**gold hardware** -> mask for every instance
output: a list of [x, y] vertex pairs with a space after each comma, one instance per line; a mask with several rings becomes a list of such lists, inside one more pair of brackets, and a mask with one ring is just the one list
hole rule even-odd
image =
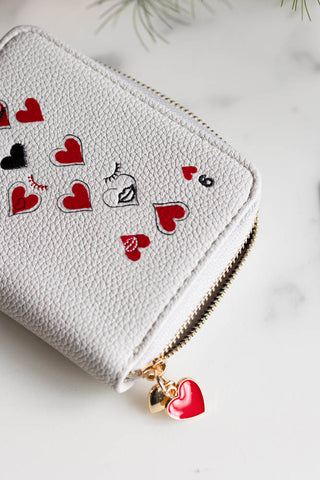
[[225, 270], [219, 277], [214, 286], [209, 290], [190, 316], [181, 327], [176, 335], [169, 343], [160, 356], [167, 359], [181, 348], [196, 334], [213, 312], [235, 277], [242, 266], [248, 255], [256, 238], [259, 220], [257, 215], [252, 228], [250, 232], [234, 257], [229, 263]]
[[[258, 215], [250, 232], [235, 256], [230, 262], [213, 287], [207, 293], [194, 310], [190, 317], [186, 320], [177, 333], [157, 359], [153, 360], [140, 370], [131, 371], [128, 377], [136, 376], [140, 376], [148, 379], [152, 381], [156, 380], [157, 376], [163, 376], [166, 366], [166, 360], [170, 357], [186, 344], [202, 326], [214, 310], [229, 287], [248, 255], [256, 238], [258, 226]], [[158, 369], [161, 375], [154, 375]]]
[[158, 413], [164, 410], [165, 410], [167, 403], [171, 400], [167, 398], [161, 388], [156, 383], [151, 389], [149, 393], [148, 400], [148, 404], [150, 413], [155, 414], [153, 413]]
[[148, 363], [139, 373], [140, 376], [150, 381], [154, 381], [163, 376], [166, 366], [166, 361], [162, 358], [160, 357]]
[[150, 381], [156, 381], [157, 383], [151, 389], [149, 393], [148, 401], [149, 409], [151, 413], [157, 413], [165, 409], [169, 401], [177, 395], [178, 388], [175, 382], [169, 380], [165, 380], [164, 375], [166, 367], [166, 362], [164, 358], [159, 357], [146, 365], [140, 372], [140, 376]]
[[160, 376], [156, 378], [159, 386], [164, 393], [164, 395], [168, 398], [172, 398], [176, 396], [178, 388], [175, 382], [168, 380], [167, 381], [161, 376]]

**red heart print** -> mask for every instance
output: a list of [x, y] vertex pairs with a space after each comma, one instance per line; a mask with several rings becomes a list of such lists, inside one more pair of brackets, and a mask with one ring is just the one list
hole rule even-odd
[[197, 167], [193, 166], [184, 166], [186, 167], [182, 167], [182, 171], [185, 178], [185, 179], [189, 181], [192, 180], [193, 176], [193, 174], [197, 173], [198, 170]]
[[61, 210], [65, 212], [92, 211], [89, 189], [88, 185], [83, 182], [79, 180], [75, 180], [71, 185], [71, 190], [73, 195], [65, 195], [61, 196], [58, 200], [58, 205]]
[[186, 379], [180, 380], [178, 390], [178, 396], [174, 398], [168, 403], [167, 408], [167, 414], [174, 419], [180, 420], [181, 419], [186, 419], [194, 417], [204, 413], [205, 409], [204, 399], [200, 388], [196, 382], [191, 379]]
[[140, 259], [141, 255], [139, 248], [147, 248], [150, 244], [150, 240], [148, 236], [141, 234], [135, 235], [129, 235], [120, 237], [124, 246], [126, 256], [133, 261], [137, 261]]
[[44, 121], [40, 106], [37, 100], [33, 98], [28, 98], [25, 102], [25, 104], [26, 110], [21, 110], [16, 113], [16, 118], [19, 122], [24, 123], [37, 122]]
[[41, 199], [37, 194], [33, 194], [26, 196], [26, 188], [24, 184], [20, 183], [16, 183], [11, 187], [10, 192], [11, 190], [11, 196], [9, 193], [10, 205], [10, 210], [9, 214], [12, 215], [34, 211], [40, 205]]
[[8, 115], [8, 109], [6, 104], [2, 101], [0, 101], [0, 129], [10, 127], [10, 125]]
[[186, 219], [189, 213], [189, 209], [184, 203], [180, 202], [173, 202], [175, 203], [159, 204], [154, 204], [156, 215], [156, 223], [159, 231], [165, 234], [174, 234], [176, 227], [176, 221], [180, 221]]
[[82, 151], [82, 145], [80, 139], [74, 136], [68, 135], [64, 140], [64, 144], [65, 150], [58, 149], [53, 151], [50, 156], [51, 161], [57, 166], [77, 165], [84, 164], [83, 156]]

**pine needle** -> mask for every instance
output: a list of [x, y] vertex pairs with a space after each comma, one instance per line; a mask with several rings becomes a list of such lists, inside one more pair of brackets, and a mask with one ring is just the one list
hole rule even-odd
[[[302, 20], [304, 17], [304, 13], [306, 13], [309, 20], [310, 22], [311, 20], [311, 16], [308, 7], [307, 0], [291, 0], [292, 3], [292, 7], [291, 7], [293, 11], [297, 11], [300, 2], [301, 16]], [[286, 2], [287, 4], [287, 0], [281, 0], [281, 8]], [[319, 6], [320, 4], [320, 0], [315, 0], [315, 1]]]
[[158, 39], [167, 42], [156, 26], [161, 24], [166, 28], [172, 30], [175, 23], [189, 23], [185, 22], [195, 17], [196, 2], [213, 12], [211, 6], [206, 3], [206, 0], [95, 0], [89, 7], [96, 6], [107, 5], [108, 7], [100, 16], [101, 22], [97, 30], [98, 33], [104, 27], [113, 19], [119, 17], [120, 13], [129, 8], [132, 8], [132, 16], [133, 26], [138, 38], [145, 48], [147, 47], [141, 31], [143, 30], [147, 37], [154, 42]]
[[[95, 0], [89, 7], [96, 6], [106, 5], [107, 7], [100, 16], [102, 21], [97, 30], [99, 31], [113, 20], [116, 21], [122, 12], [130, 8], [132, 9], [133, 27], [139, 39], [145, 48], [147, 48], [142, 32], [154, 43], [157, 39], [167, 41], [160, 32], [161, 24], [164, 28], [172, 30], [175, 23], [182, 23], [186, 24], [196, 17], [196, 10], [200, 5], [213, 13], [212, 0]], [[302, 20], [305, 14], [311, 22], [311, 17], [308, 5], [312, 0], [279, 0], [282, 7], [289, 2], [293, 11], [297, 11], [300, 6]], [[229, 0], [221, 0], [226, 6], [230, 6]], [[314, 0], [314, 2], [320, 5], [320, 0]]]

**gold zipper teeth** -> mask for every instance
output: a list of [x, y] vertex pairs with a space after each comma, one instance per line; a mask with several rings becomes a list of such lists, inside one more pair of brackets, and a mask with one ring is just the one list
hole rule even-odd
[[203, 121], [196, 115], [185, 107], [179, 103], [173, 100], [169, 97], [163, 94], [157, 90], [142, 82], [127, 74], [122, 72], [115, 68], [105, 64], [102, 64], [106, 67], [118, 74], [124, 77], [146, 89], [150, 91], [169, 103], [183, 111], [200, 124], [205, 127], [218, 138], [223, 141], [226, 141], [218, 134], [207, 124]]
[[[229, 263], [226, 269], [220, 276], [213, 287], [212, 286], [202, 300], [197, 306], [189, 318], [179, 330], [179, 331], [159, 357], [169, 358], [187, 343], [199, 330], [218, 305], [228, 289], [230, 285], [245, 261], [253, 245], [257, 234], [258, 224], [258, 216], [257, 216], [250, 232], [234, 257]], [[189, 333], [185, 333], [192, 324], [193, 319], [196, 317], [201, 308], [205, 306], [208, 301], [217, 289], [218, 289], [216, 296], [214, 296], [199, 319], [194, 326], [192, 326]]]
[[[229, 263], [225, 270], [219, 277], [212, 288], [207, 293], [202, 300], [197, 306], [176, 335], [161, 354], [156, 359], [165, 359], [165, 361], [190, 341], [203, 325], [215, 309], [224, 295], [246, 259], [253, 246], [257, 233], [259, 220], [257, 216], [250, 232], [234, 257]], [[185, 333], [198, 313], [217, 289], [219, 289], [217, 293], [212, 299], [201, 316], [193, 326], [188, 334]], [[145, 368], [144, 366], [142, 369], [131, 371], [128, 376], [129, 377], [141, 376], [141, 375]]]

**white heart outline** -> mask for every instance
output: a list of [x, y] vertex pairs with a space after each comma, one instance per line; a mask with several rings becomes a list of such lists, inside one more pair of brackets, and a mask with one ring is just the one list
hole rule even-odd
[[[63, 139], [63, 147], [60, 147], [55, 149], [50, 152], [49, 158], [52, 164], [53, 164], [58, 167], [67, 167], [77, 165], [85, 165], [85, 163], [83, 151], [83, 147], [81, 139], [75, 135], [71, 134], [67, 134]], [[62, 151], [65, 152], [67, 151], [65, 144], [68, 139], [72, 139], [76, 141], [79, 144], [81, 153], [82, 161], [83, 162], [65, 163], [61, 163], [57, 161], [55, 156], [57, 153]]]
[[17, 213], [13, 213], [12, 198], [12, 194], [15, 189], [15, 188], [20, 187], [19, 186], [24, 188], [25, 190], [25, 194], [27, 194], [27, 185], [23, 182], [14, 182], [16, 183], [12, 184], [8, 191], [9, 207], [9, 216], [15, 216], [21, 214], [30, 213], [36, 210], [40, 207], [42, 201], [42, 197], [38, 194], [33, 191], [29, 195], [25, 195], [27, 196], [34, 195], [38, 197], [38, 202], [35, 206], [30, 209], [16, 212]]
[[[58, 208], [65, 213], [74, 213], [78, 212], [91, 211], [93, 210], [92, 206], [90, 190], [88, 184], [81, 180], [77, 179], [71, 182], [70, 187], [71, 192], [69, 193], [64, 194], [59, 197], [57, 201]], [[71, 210], [66, 208], [63, 204], [63, 200], [67, 197], [75, 197], [75, 196], [72, 191], [72, 189], [75, 184], [80, 184], [84, 186], [86, 188], [88, 195], [91, 207], [89, 208], [73, 209]]]
[[163, 206], [178, 206], [182, 207], [185, 211], [185, 215], [181, 218], [177, 218], [173, 217], [173, 219], [176, 223], [185, 220], [189, 216], [190, 212], [189, 208], [185, 203], [178, 201], [174, 202], [162, 203], [153, 203], [155, 214], [157, 227], [160, 232], [167, 235], [171, 235], [175, 234], [177, 228], [176, 228], [171, 232], [169, 232], [163, 228], [159, 220], [159, 217], [157, 212], [156, 207]]

